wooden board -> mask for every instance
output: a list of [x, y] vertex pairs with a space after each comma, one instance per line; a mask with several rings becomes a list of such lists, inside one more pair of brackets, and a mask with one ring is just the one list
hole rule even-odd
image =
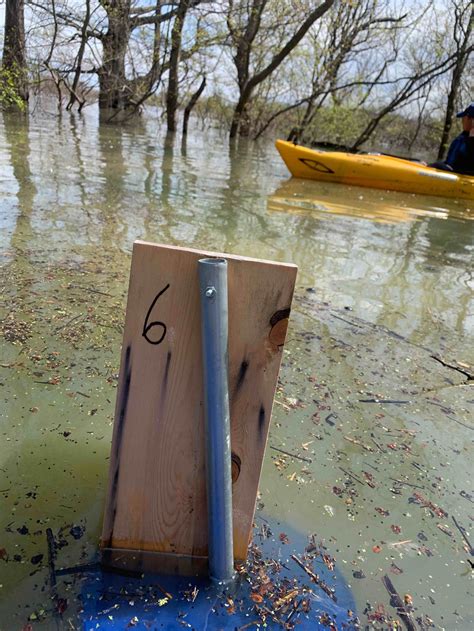
[[292, 265], [147, 243], [138, 241], [134, 244], [110, 464], [109, 484], [101, 544], [104, 549], [136, 550], [201, 558], [207, 556], [207, 526], [200, 310], [198, 260], [205, 257], [225, 257], [228, 263], [229, 323], [229, 380], [233, 466], [233, 518], [235, 559], [246, 559], [275, 390], [289, 316], [297, 269]]

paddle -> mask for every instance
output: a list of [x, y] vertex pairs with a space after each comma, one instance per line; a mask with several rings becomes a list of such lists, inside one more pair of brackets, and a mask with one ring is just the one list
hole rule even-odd
[[[328, 141], [313, 141], [310, 146], [314, 148], [318, 148], [329, 149], [335, 151], [341, 151], [349, 153], [370, 155], [370, 153], [376, 153], [372, 152], [364, 151], [352, 148], [342, 144], [333, 143]], [[410, 161], [417, 162], [424, 162], [421, 160], [416, 158], [383, 152], [377, 152], [377, 154], [389, 157], [393, 157]]]

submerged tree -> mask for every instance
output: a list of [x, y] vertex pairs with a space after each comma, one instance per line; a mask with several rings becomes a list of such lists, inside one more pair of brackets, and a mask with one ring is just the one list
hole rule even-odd
[[0, 79], [0, 102], [7, 106], [15, 105], [23, 108], [28, 99], [28, 89], [25, 47], [24, 14], [24, 0], [6, 0], [3, 55]]
[[176, 115], [178, 104], [178, 70], [182, 40], [182, 35], [186, 14], [191, 3], [190, 0], [180, 0], [178, 5], [171, 36], [171, 47], [169, 60], [168, 85], [166, 102], [167, 126], [168, 132], [176, 132]]
[[[471, 0], [423, 0], [415, 4], [400, 0], [256, 0], [61, 0], [28, 0], [28, 53], [37, 66], [39, 82], [47, 75], [47, 86], [55, 85], [59, 106], [83, 108], [91, 92], [97, 95], [102, 119], [119, 120], [138, 112], [149, 97], [156, 95], [154, 102], [162, 107], [169, 131], [176, 131], [178, 111], [186, 105], [185, 129], [191, 109], [205, 88], [212, 93], [206, 102], [211, 116], [222, 113], [222, 124], [230, 126], [230, 136], [247, 135], [258, 136], [277, 122], [305, 138], [350, 143], [357, 149], [374, 136], [386, 121], [419, 118], [405, 127], [407, 145], [427, 129], [426, 114], [431, 115], [430, 128], [438, 134], [442, 126], [433, 118], [434, 105], [443, 102], [444, 132], [441, 140], [440, 155], [445, 149], [454, 112], [469, 81], [466, 71], [472, 50], [473, 5]], [[24, 0], [7, 0], [3, 75], [9, 79], [3, 83], [20, 101], [27, 98], [26, 73], [16, 71], [25, 68]], [[327, 138], [315, 137], [322, 132]]]
[[[107, 28], [105, 32], [94, 31], [93, 35], [102, 45], [102, 55], [101, 64], [97, 70], [100, 88], [99, 95], [99, 107], [106, 111], [119, 112], [137, 108], [149, 95], [153, 94], [157, 82], [161, 75], [160, 62], [160, 25], [174, 17], [176, 12], [175, 3], [169, 3], [167, 12], [163, 13], [162, 9], [163, 3], [159, 0], [152, 6], [148, 5], [144, 7], [137, 6], [133, 7], [131, 0], [100, 0], [100, 4], [106, 13], [107, 21]], [[126, 68], [126, 59], [132, 33], [136, 29], [151, 25], [154, 29], [154, 34], [151, 61], [148, 71], [128, 78]]]
[[[147, 5], [133, 0], [88, 0], [81, 4], [69, 3], [65, 0], [34, 3], [35, 8], [52, 18], [52, 29], [48, 56], [42, 62], [54, 76], [56, 84], [61, 84], [70, 94], [68, 108], [81, 99], [77, 97], [80, 80], [91, 75], [97, 75], [99, 91], [98, 99], [100, 111], [110, 118], [124, 113], [129, 114], [137, 110], [144, 101], [154, 94], [165, 74], [171, 67], [170, 92], [174, 95], [176, 91], [171, 77], [175, 77], [181, 53], [181, 34], [186, 13], [200, 4], [202, 0], [155, 0]], [[75, 61], [71, 64], [71, 53], [76, 50]]]

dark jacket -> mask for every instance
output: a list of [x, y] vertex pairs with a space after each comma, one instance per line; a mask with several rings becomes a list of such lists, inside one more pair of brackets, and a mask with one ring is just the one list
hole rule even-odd
[[445, 162], [456, 172], [461, 174], [474, 175], [474, 137], [469, 135], [469, 132], [464, 131], [453, 140], [449, 148]]

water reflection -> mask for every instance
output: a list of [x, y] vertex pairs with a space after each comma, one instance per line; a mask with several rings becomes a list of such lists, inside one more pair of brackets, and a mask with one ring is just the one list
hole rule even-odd
[[368, 189], [294, 178], [290, 178], [276, 189], [267, 202], [269, 210], [301, 214], [325, 214], [329, 217], [336, 215], [363, 218], [378, 222], [391, 223], [410, 221], [425, 217], [434, 217], [438, 219], [445, 219], [449, 216], [461, 219], [472, 219], [474, 210], [470, 200], [445, 200], [446, 206], [442, 205], [439, 198], [431, 198], [418, 195]]
[[100, 192], [101, 196], [99, 210], [102, 228], [102, 242], [105, 247], [109, 247], [115, 243], [122, 243], [127, 231], [126, 221], [122, 218], [124, 214], [128, 214], [129, 208], [129, 189], [127, 185], [129, 161], [125, 162], [124, 149], [128, 139], [128, 133], [122, 125], [117, 131], [113, 125], [101, 124], [98, 129], [98, 141], [101, 163], [100, 176], [101, 188]]
[[[29, 121], [27, 117], [23, 117], [10, 113], [2, 113], [2, 118], [5, 141], [2, 162], [7, 158], [11, 166], [13, 177], [17, 187], [16, 196], [16, 201], [9, 195], [2, 204], [2, 212], [4, 216], [6, 233], [11, 229], [11, 246], [21, 252], [22, 248], [31, 240], [33, 235], [32, 218], [35, 197], [37, 190], [33, 178], [30, 165], [30, 156]], [[7, 185], [7, 190], [11, 190], [11, 185]]]
[[396, 330], [408, 330], [427, 345], [439, 340], [441, 325], [444, 329], [443, 335], [452, 345], [457, 334], [465, 335], [472, 330], [472, 295], [465, 290], [472, 274], [474, 243], [474, 225], [468, 203], [446, 200], [446, 208], [432, 206], [432, 200], [421, 196], [407, 196], [400, 193], [375, 191], [314, 182], [292, 178], [281, 185], [268, 197], [268, 209], [284, 227], [291, 243], [308, 245], [292, 254], [300, 262], [305, 283], [318, 288], [323, 298], [334, 300], [335, 293], [337, 305], [348, 307], [376, 322], [383, 323]]

